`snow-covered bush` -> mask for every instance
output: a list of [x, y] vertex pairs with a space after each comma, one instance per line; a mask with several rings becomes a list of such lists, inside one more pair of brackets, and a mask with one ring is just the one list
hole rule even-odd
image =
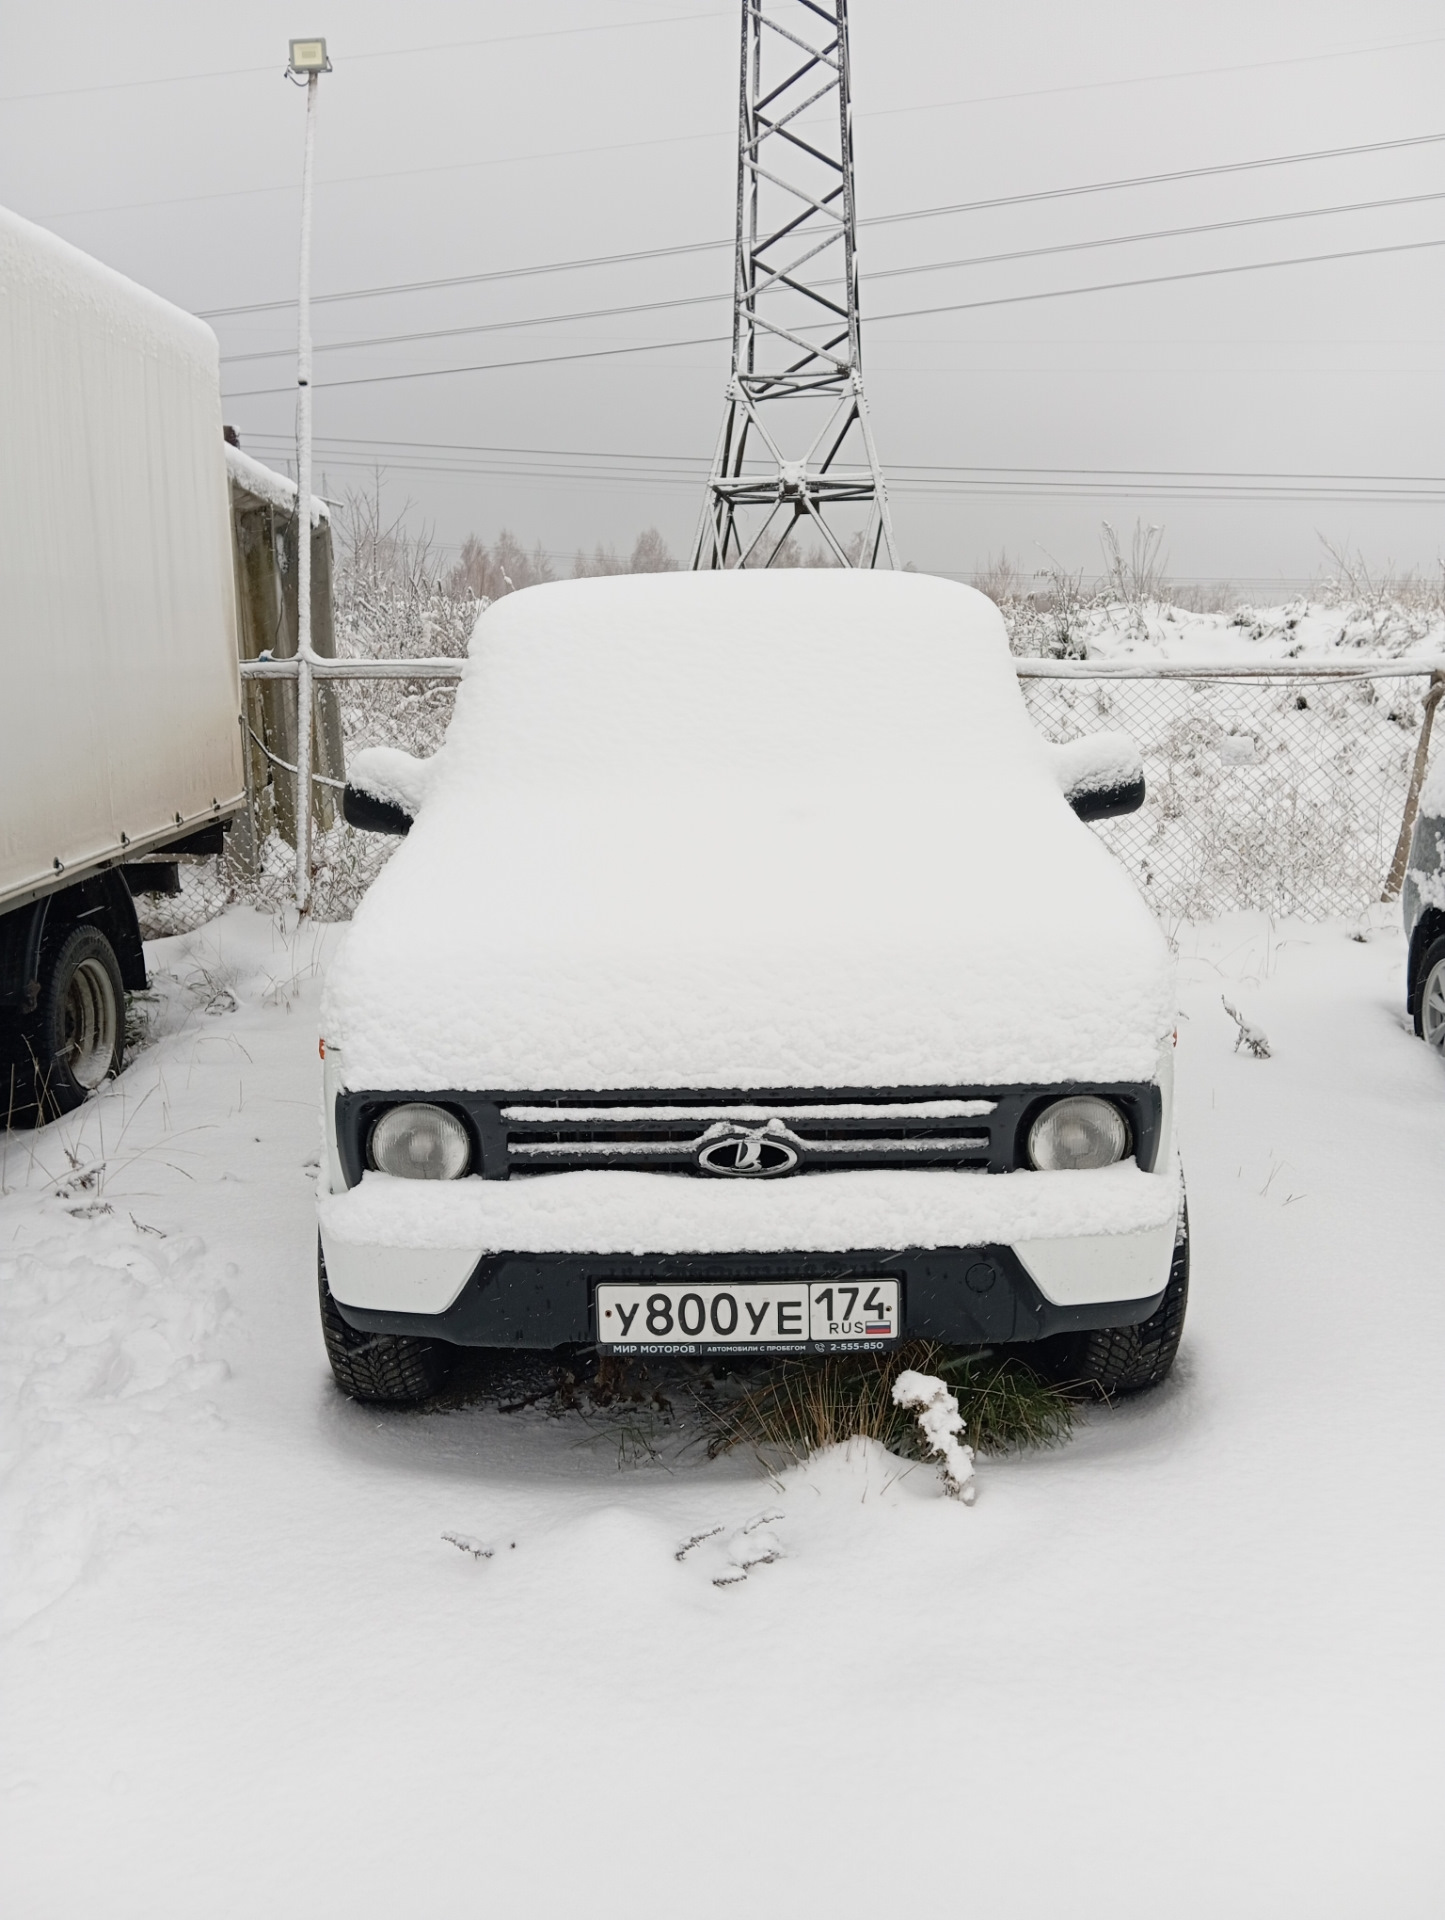
[[893, 1383], [892, 1396], [896, 1405], [915, 1414], [922, 1441], [929, 1455], [939, 1458], [941, 1475], [947, 1494], [971, 1505], [977, 1493], [973, 1449], [957, 1439], [966, 1423], [957, 1398], [939, 1377], [909, 1370], [900, 1373]]
[[[1147, 799], [1139, 814], [1099, 823], [1096, 829], [1130, 869], [1160, 916], [1171, 922], [1248, 908], [1307, 917], [1358, 912], [1380, 896], [1402, 816], [1428, 682], [1424, 675], [1403, 680], [1318, 682], [1202, 679], [1025, 680], [1023, 690], [1036, 723], [1051, 740], [1068, 741], [1103, 730], [1121, 729], [1137, 743], [1144, 761]], [[1190, 616], [1186, 639], [1156, 648], [1155, 657], [1202, 657], [1224, 624], [1220, 616]], [[1124, 635], [1123, 622], [1095, 627], [1095, 651], [1105, 658]]]
[[990, 560], [975, 582], [1001, 606], [1014, 653], [1022, 658], [1137, 661], [1146, 676], [1154, 664], [1206, 662], [1245, 668], [1240, 678], [1024, 679], [1025, 696], [1040, 731], [1061, 743], [1106, 729], [1131, 734], [1143, 753], [1148, 798], [1140, 814], [1098, 823], [1096, 830], [1125, 862], [1166, 924], [1247, 908], [1308, 918], [1356, 913], [1380, 897], [1401, 823], [1421, 723], [1428, 676], [1358, 681], [1261, 680], [1248, 674], [1272, 662], [1445, 655], [1445, 574], [1428, 580], [1373, 569], [1347, 548], [1326, 547], [1331, 573], [1312, 594], [1266, 608], [1171, 585], [1166, 576], [1161, 529], [1139, 524], [1127, 543], [1108, 525], [1102, 530], [1103, 572], [1092, 585], [1052, 564], [1030, 581], [1005, 554]]

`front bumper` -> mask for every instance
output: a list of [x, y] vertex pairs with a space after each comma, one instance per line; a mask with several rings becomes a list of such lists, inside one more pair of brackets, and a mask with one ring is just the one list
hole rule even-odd
[[[1143, 1297], [1067, 1304], [1049, 1301], [1015, 1249], [997, 1246], [842, 1255], [734, 1256], [725, 1260], [680, 1254], [627, 1260], [597, 1256], [492, 1255], [479, 1260], [452, 1304], [440, 1314], [369, 1308], [337, 1299], [342, 1318], [361, 1331], [435, 1338], [455, 1345], [545, 1349], [595, 1342], [594, 1295], [599, 1281], [722, 1281], [758, 1285], [779, 1277], [845, 1282], [852, 1276], [897, 1277], [901, 1284], [901, 1335], [959, 1345], [1030, 1342], [1053, 1334], [1139, 1323], [1151, 1316], [1161, 1301], [1175, 1242], [1171, 1227], [1157, 1288]], [[328, 1274], [335, 1298], [336, 1278]]]
[[834, 1173], [771, 1183], [729, 1183], [629, 1172], [557, 1174], [510, 1182], [413, 1183], [368, 1173], [356, 1188], [321, 1199], [321, 1233], [331, 1292], [347, 1321], [364, 1330], [425, 1335], [465, 1345], [547, 1348], [595, 1339], [591, 1302], [598, 1281], [815, 1279], [824, 1282], [863, 1274], [900, 1279], [904, 1333], [959, 1344], [1029, 1341], [1059, 1332], [1134, 1323], [1149, 1317], [1167, 1285], [1179, 1209], [1180, 1179], [1173, 1163], [1154, 1175], [1127, 1164], [1090, 1174]]

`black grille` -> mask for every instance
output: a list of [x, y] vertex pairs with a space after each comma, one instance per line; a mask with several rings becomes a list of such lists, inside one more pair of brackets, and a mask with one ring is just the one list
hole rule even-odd
[[509, 1164], [513, 1173], [609, 1168], [705, 1171], [698, 1156], [716, 1146], [726, 1158], [734, 1141], [745, 1156], [752, 1140], [760, 1154], [777, 1158], [784, 1171], [815, 1171], [830, 1168], [987, 1165], [991, 1137], [985, 1123], [997, 1108], [992, 1100], [891, 1101], [884, 1097], [861, 1101], [696, 1102], [503, 1104], [500, 1109]]
[[1064, 1083], [1052, 1086], [745, 1091], [712, 1089], [623, 1092], [522, 1092], [403, 1090], [340, 1092], [336, 1102], [337, 1145], [349, 1186], [361, 1180], [371, 1126], [388, 1107], [408, 1100], [436, 1102], [466, 1123], [473, 1147], [473, 1170], [487, 1179], [542, 1177], [553, 1172], [615, 1168], [719, 1177], [698, 1160], [711, 1141], [757, 1139], [760, 1152], [784, 1174], [862, 1168], [1009, 1171], [1028, 1165], [1023, 1142], [1032, 1119], [1049, 1101], [1078, 1092], [1098, 1093], [1116, 1103], [1128, 1122], [1132, 1151], [1141, 1167], [1152, 1170], [1158, 1146], [1160, 1098], [1157, 1086]]

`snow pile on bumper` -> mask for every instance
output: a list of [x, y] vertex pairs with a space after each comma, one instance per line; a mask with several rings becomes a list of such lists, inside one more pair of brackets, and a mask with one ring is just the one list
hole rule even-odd
[[796, 1252], [977, 1246], [1147, 1232], [1174, 1223], [1181, 1189], [1176, 1165], [1151, 1175], [1129, 1163], [1090, 1172], [989, 1174], [922, 1171], [840, 1171], [776, 1181], [710, 1181], [691, 1176], [623, 1171], [580, 1171], [497, 1181], [417, 1182], [368, 1171], [355, 1189], [320, 1199], [321, 1228], [326, 1241], [375, 1247], [598, 1254]]

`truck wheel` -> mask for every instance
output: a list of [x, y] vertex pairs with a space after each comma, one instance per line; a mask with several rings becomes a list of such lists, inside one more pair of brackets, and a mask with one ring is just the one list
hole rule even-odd
[[1439, 937], [1430, 944], [1421, 959], [1417, 973], [1413, 998], [1415, 1031], [1417, 1035], [1436, 1047], [1445, 1048], [1445, 937]]
[[1149, 1319], [1139, 1324], [1054, 1336], [1018, 1350], [1020, 1357], [1031, 1370], [1050, 1383], [1082, 1388], [1094, 1397], [1106, 1399], [1132, 1394], [1158, 1385], [1170, 1372], [1181, 1340], [1187, 1304], [1189, 1265], [1188, 1208], [1182, 1211], [1168, 1283], [1161, 1302]]
[[337, 1385], [348, 1396], [362, 1402], [398, 1406], [420, 1405], [440, 1387], [451, 1367], [452, 1351], [445, 1343], [406, 1336], [383, 1335], [357, 1330], [343, 1319], [330, 1292], [323, 1260], [318, 1253], [320, 1314], [325, 1347]]
[[79, 1106], [105, 1079], [119, 1073], [123, 1060], [125, 999], [119, 964], [111, 942], [95, 928], [83, 925], [69, 929], [43, 965], [37, 1008], [16, 1023], [12, 1050], [15, 1056], [13, 1094], [16, 1117], [38, 1121], [51, 1120]]

